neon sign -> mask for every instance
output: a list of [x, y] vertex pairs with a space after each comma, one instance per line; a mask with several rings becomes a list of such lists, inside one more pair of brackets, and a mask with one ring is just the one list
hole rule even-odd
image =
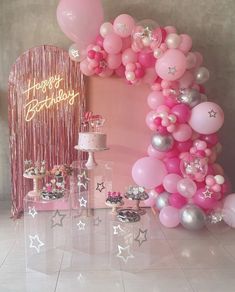
[[[30, 80], [28, 82], [28, 88], [22, 93], [27, 95], [26, 101], [28, 101], [25, 105], [25, 120], [28, 122], [34, 118], [36, 114], [46, 109], [49, 109], [56, 105], [66, 101], [68, 101], [69, 105], [73, 105], [77, 96], [80, 94], [75, 92], [74, 90], [70, 90], [66, 92], [62, 89], [60, 85], [63, 80], [58, 74], [40, 82], [36, 83], [36, 79]], [[44, 94], [49, 90], [53, 90], [52, 94], [46, 96], [44, 100], [38, 100], [35, 96], [38, 91]], [[34, 98], [29, 101], [32, 94]]]

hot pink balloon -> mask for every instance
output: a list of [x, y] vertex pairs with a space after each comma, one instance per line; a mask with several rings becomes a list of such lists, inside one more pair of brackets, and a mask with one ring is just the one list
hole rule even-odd
[[125, 38], [131, 35], [133, 30], [134, 30], [135, 25], [135, 21], [134, 20], [131, 16], [126, 14], [121, 14], [123, 15], [120, 15], [115, 19], [113, 24], [114, 30], [120, 37]]
[[106, 52], [110, 54], [117, 54], [121, 51], [122, 47], [122, 40], [119, 36], [114, 33], [109, 33], [104, 39], [103, 46]]
[[180, 165], [180, 159], [177, 157], [171, 157], [173, 158], [168, 158], [164, 160], [168, 173], [172, 173], [181, 174]]
[[185, 179], [181, 179], [177, 184], [177, 189], [179, 193], [180, 194], [185, 197], [188, 198], [190, 198], [194, 196], [197, 190], [197, 186], [195, 182], [192, 179], [188, 178], [183, 178]]
[[186, 68], [186, 58], [184, 54], [179, 50], [175, 49], [168, 49], [164, 54], [156, 63], [156, 64], [155, 68], [158, 75], [163, 79], [169, 81], [173, 81], [178, 79], [182, 77], [185, 72]]
[[138, 56], [138, 60], [140, 64], [144, 66], [146, 68], [154, 67], [155, 63], [156, 63], [156, 59], [154, 57], [152, 53], [140, 52]]
[[147, 101], [150, 108], [154, 110], [158, 108], [159, 105], [163, 105], [164, 103], [164, 97], [161, 91], [152, 91], [148, 96]]
[[163, 185], [166, 191], [170, 193], [176, 193], [177, 191], [177, 185], [178, 181], [182, 179], [182, 177], [177, 174], [169, 174], [165, 176], [163, 180]]
[[189, 119], [191, 114], [191, 110], [190, 109], [187, 105], [183, 104], [177, 104], [179, 105], [175, 105], [172, 109], [171, 112], [176, 116], [179, 123], [184, 123], [188, 122]]
[[176, 129], [173, 133], [173, 136], [176, 141], [180, 142], [184, 142], [190, 139], [192, 135], [192, 131], [191, 127], [187, 124], [179, 124]]
[[187, 200], [186, 198], [177, 193], [172, 194], [169, 198], [169, 201], [170, 205], [178, 209], [180, 209], [185, 205], [186, 205], [188, 201]]
[[102, 5], [100, 0], [61, 0], [57, 8], [57, 20], [60, 27], [67, 37], [77, 44], [81, 48], [86, 48], [90, 43], [94, 42], [96, 38], [99, 33], [100, 26], [103, 22], [103, 10]]
[[119, 68], [122, 62], [121, 54], [111, 54], [109, 55], [108, 55], [107, 59], [108, 67], [111, 69], [115, 69]]
[[180, 36], [181, 38], [181, 42], [178, 48], [180, 50], [185, 53], [189, 52], [191, 50], [192, 46], [192, 39], [189, 35], [185, 34], [181, 34]]
[[121, 64], [115, 71], [116, 75], [121, 78], [125, 77], [125, 67]]
[[150, 157], [153, 157], [159, 159], [163, 159], [166, 155], [166, 153], [164, 152], [160, 152], [158, 151], [150, 144], [148, 148], [147, 152]]
[[166, 168], [163, 162], [155, 158], [151, 157], [145, 157], [140, 159], [133, 165], [132, 172], [132, 177], [134, 181], [136, 184], [144, 187], [147, 189], [152, 189], [162, 184], [163, 178], [166, 176], [167, 172]]
[[197, 191], [193, 198], [194, 203], [200, 207], [206, 210], [209, 209], [214, 209], [215, 205], [216, 205], [217, 201], [214, 195], [212, 193], [211, 197], [206, 197], [205, 193], [206, 189], [204, 188], [202, 188]]
[[122, 57], [122, 62], [124, 66], [125, 64], [125, 66], [130, 63], [135, 63], [137, 60], [137, 54], [130, 48], [128, 49], [127, 49], [123, 52]]
[[214, 134], [206, 135], [201, 135], [200, 138], [201, 139], [205, 141], [206, 142], [209, 147], [210, 145], [213, 146], [217, 144], [219, 140], [218, 141], [218, 136], [215, 132]]
[[177, 148], [179, 151], [180, 152], [188, 152], [192, 146], [193, 144], [194, 143], [190, 140], [183, 142], [178, 142], [177, 144]]
[[171, 206], [167, 206], [163, 208], [162, 208], [159, 215], [159, 219], [162, 225], [168, 228], [173, 228], [178, 226], [180, 222], [179, 215], [179, 211], [178, 209]]
[[224, 115], [223, 111], [220, 106], [212, 102], [203, 102], [194, 107], [191, 112], [191, 116], [189, 120], [189, 124], [192, 128], [195, 131], [201, 134], [212, 134], [218, 131], [222, 126], [224, 122]]

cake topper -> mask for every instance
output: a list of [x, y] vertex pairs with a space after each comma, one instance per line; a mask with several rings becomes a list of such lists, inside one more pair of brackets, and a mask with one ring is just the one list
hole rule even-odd
[[100, 115], [94, 115], [93, 112], [89, 111], [91, 112], [85, 112], [83, 117], [82, 120], [82, 127], [83, 131], [92, 132], [101, 132], [103, 126], [105, 122], [105, 119]]

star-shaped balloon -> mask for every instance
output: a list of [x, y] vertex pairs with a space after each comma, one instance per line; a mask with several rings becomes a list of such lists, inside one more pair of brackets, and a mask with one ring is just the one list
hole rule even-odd
[[121, 258], [125, 263], [127, 263], [129, 259], [134, 258], [134, 257], [130, 252], [130, 247], [129, 245], [125, 247], [120, 246], [119, 244], [118, 247], [118, 252], [117, 257]]
[[136, 238], [135, 237], [135, 241], [137, 241], [140, 247], [142, 245], [143, 243], [143, 242], [147, 241], [147, 231], [148, 231], [147, 229], [143, 231], [140, 229], [139, 228], [139, 232]]
[[58, 226], [62, 227], [63, 225], [63, 221], [66, 216], [65, 214], [61, 214], [58, 209], [57, 211], [56, 209], [56, 211], [52, 217], [51, 218], [51, 228], [53, 228], [57, 226]]
[[97, 191], [101, 192], [105, 189], [104, 182], [100, 182], [102, 183], [97, 183], [96, 190], [99, 190]]
[[33, 235], [29, 235], [30, 243], [30, 248], [35, 248], [38, 253], [40, 253], [40, 248], [45, 245], [41, 240], [40, 240], [38, 235], [32, 236]]

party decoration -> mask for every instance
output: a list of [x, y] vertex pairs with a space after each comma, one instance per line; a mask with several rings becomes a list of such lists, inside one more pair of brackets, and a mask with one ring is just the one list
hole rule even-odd
[[32, 248], [36, 249], [37, 253], [40, 253], [41, 247], [43, 247], [45, 244], [40, 240], [38, 235], [37, 234], [33, 236], [31, 235], [29, 235], [30, 243], [30, 248], [31, 248], [34, 249]]
[[139, 228], [139, 232], [137, 236], [136, 236], [134, 240], [138, 242], [139, 246], [140, 247], [143, 243], [147, 241], [147, 234], [148, 230], [147, 229], [143, 231], [143, 230]]
[[180, 214], [180, 222], [186, 229], [191, 230], [198, 230], [203, 228], [205, 224], [206, 220], [206, 216], [202, 209], [197, 206], [193, 205], [187, 205], [181, 209]]
[[37, 214], [38, 214], [35, 208], [35, 206], [31, 207], [29, 205], [28, 210], [28, 214], [32, 216], [34, 219]]
[[223, 219], [230, 227], [235, 228], [235, 194], [230, 194], [225, 198], [224, 203], [223, 209], [222, 211]]
[[160, 194], [156, 197], [156, 206], [159, 211], [165, 207], [169, 205], [169, 201], [170, 193], [166, 192], [164, 192]]
[[166, 152], [172, 149], [174, 144], [174, 140], [172, 136], [173, 135], [167, 134], [164, 135], [157, 133], [153, 135], [152, 140], [152, 146], [157, 150], [161, 152]]
[[113, 226], [113, 233], [114, 235], [118, 235], [120, 232], [124, 232], [125, 231], [121, 228], [120, 224], [116, 226]]
[[118, 16], [114, 21], [113, 25], [115, 33], [120, 36], [124, 38], [130, 36], [135, 26], [135, 22], [133, 18], [129, 15], [125, 14], [121, 14], [123, 15]]
[[102, 183], [97, 183], [96, 190], [99, 190], [97, 191], [101, 192], [105, 189], [104, 182], [100, 182]]
[[160, 221], [165, 227], [169, 228], [173, 228], [179, 225], [180, 221], [179, 216], [179, 210], [171, 206], [167, 206], [162, 209], [161, 210], [159, 216]]
[[81, 221], [81, 219], [77, 224], [77, 226], [79, 231], [85, 230], [85, 227], [86, 223]]
[[127, 263], [129, 259], [135, 258], [134, 257], [130, 252], [130, 247], [129, 245], [125, 247], [123, 247], [119, 245], [118, 246], [118, 252], [117, 257], [122, 259], [125, 262], [123, 263]]
[[66, 216], [65, 214], [61, 214], [58, 209], [57, 211], [56, 209], [56, 211], [52, 217], [51, 218], [51, 228], [53, 228], [57, 226], [62, 227], [63, 227], [63, 221]]

